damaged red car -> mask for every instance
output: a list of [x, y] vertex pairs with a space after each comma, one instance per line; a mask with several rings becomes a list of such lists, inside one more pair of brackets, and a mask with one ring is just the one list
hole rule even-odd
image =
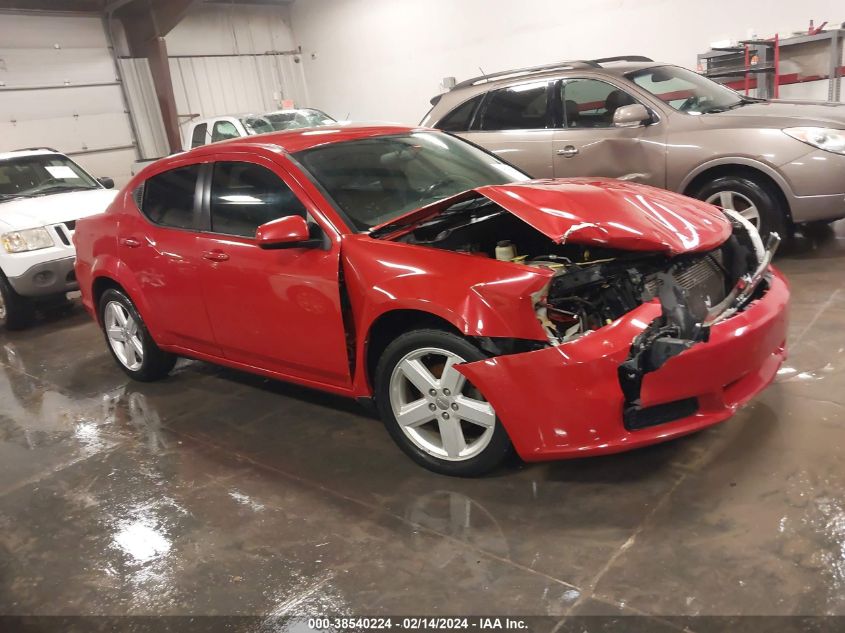
[[338, 126], [260, 135], [202, 147], [155, 163], [132, 179], [105, 214], [81, 220], [76, 227], [77, 272], [86, 308], [102, 327], [108, 348], [123, 371], [143, 381], [165, 377], [179, 355], [205, 360], [374, 403], [396, 444], [421, 466], [452, 475], [478, 475], [500, 464], [512, 451], [529, 461], [613, 453], [675, 438], [721, 422], [771, 382], [784, 358], [789, 292], [784, 278], [769, 264], [779, 239], [774, 234], [766, 244], [739, 214], [656, 188], [608, 179], [531, 180], [508, 163], [461, 139], [428, 129]]

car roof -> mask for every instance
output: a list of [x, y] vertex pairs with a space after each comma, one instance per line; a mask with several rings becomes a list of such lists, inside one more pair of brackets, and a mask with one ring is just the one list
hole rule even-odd
[[0, 160], [4, 160], [26, 156], [30, 156], [48, 154], [62, 154], [59, 152], [49, 148], [26, 148], [28, 149], [15, 150], [8, 152], [0, 152]]
[[268, 148], [275, 151], [280, 150], [293, 153], [318, 146], [366, 138], [426, 130], [425, 128], [386, 124], [349, 123], [308, 128], [302, 128], [241, 137], [200, 146], [186, 152], [177, 155], [181, 158], [190, 156], [231, 151], [248, 151], [257, 148]]

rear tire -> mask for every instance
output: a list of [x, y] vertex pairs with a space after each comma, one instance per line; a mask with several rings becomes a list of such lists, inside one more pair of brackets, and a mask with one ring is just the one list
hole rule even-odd
[[452, 476], [473, 477], [482, 475], [497, 467], [511, 454], [512, 446], [506, 431], [483, 394], [451, 367], [453, 363], [481, 361], [488, 357], [464, 338], [442, 330], [421, 329], [398, 336], [382, 353], [375, 374], [376, 404], [381, 418], [394, 441], [409, 457], [422, 466], [435, 472]]
[[35, 307], [33, 302], [28, 298], [20, 295], [12, 288], [4, 274], [0, 271], [0, 325], [5, 325], [6, 329], [11, 330], [20, 330], [25, 328], [32, 324], [35, 314]]
[[693, 197], [703, 200], [724, 208], [730, 208], [738, 212], [755, 225], [764, 239], [772, 232], [776, 232], [786, 242], [791, 236], [791, 221], [777, 192], [773, 191], [771, 184], [750, 175], [729, 175], [716, 178], [705, 184], [693, 193]]
[[100, 321], [109, 351], [117, 363], [125, 373], [135, 380], [149, 382], [164, 378], [173, 368], [177, 359], [175, 355], [162, 351], [156, 344], [131, 300], [122, 291], [115, 289], [107, 289], [99, 300], [99, 311]]

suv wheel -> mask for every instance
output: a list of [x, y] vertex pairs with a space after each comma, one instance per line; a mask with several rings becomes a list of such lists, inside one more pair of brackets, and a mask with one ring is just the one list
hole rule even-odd
[[123, 292], [110, 288], [102, 296], [99, 303], [100, 320], [110, 352], [121, 368], [133, 379], [146, 382], [152, 381], [165, 377], [175, 365], [177, 356], [162, 351], [153, 340], [131, 300]]
[[770, 185], [750, 176], [725, 176], [717, 178], [706, 184], [696, 192], [693, 196], [711, 204], [736, 211], [756, 226], [761, 235], [765, 238], [772, 232], [777, 232], [784, 241], [789, 238], [789, 223], [786, 211], [783, 207], [779, 198]]
[[11, 286], [5, 276], [0, 271], [0, 326], [4, 325], [9, 330], [15, 330], [22, 329], [30, 325], [33, 321], [35, 310], [33, 302], [28, 298], [17, 294]]
[[378, 410], [391, 436], [403, 451], [419, 464], [438, 473], [459, 476], [479, 476], [501, 464], [511, 451], [511, 443], [492, 406], [475, 387], [453, 368], [455, 364], [483, 360], [487, 356], [463, 338], [443, 331], [427, 329], [407, 333], [394, 340], [383, 353], [376, 370], [375, 385]]

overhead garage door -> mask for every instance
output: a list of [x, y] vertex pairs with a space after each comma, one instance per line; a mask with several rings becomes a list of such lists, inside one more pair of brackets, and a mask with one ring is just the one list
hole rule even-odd
[[119, 185], [128, 180], [131, 164], [136, 157], [132, 131], [101, 19], [93, 17], [5, 15], [0, 20], [0, 152], [24, 147], [47, 146], [69, 154], [95, 176], [112, 176]]

